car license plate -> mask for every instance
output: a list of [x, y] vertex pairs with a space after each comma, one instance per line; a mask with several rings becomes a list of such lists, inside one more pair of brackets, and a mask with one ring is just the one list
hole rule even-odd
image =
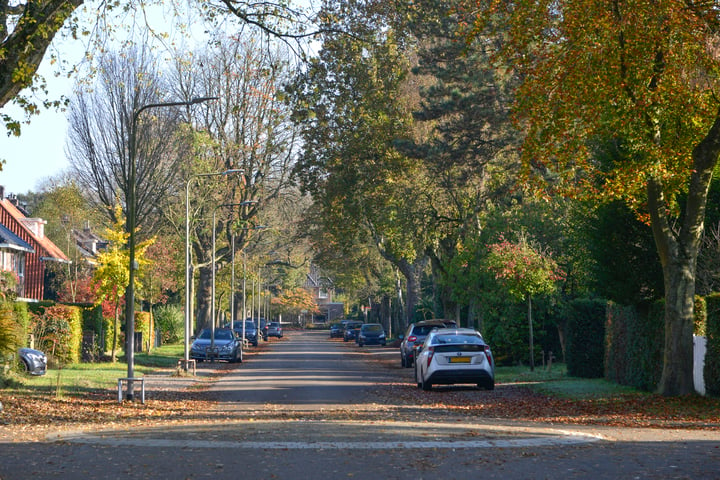
[[452, 363], [470, 363], [471, 359], [471, 357], [467, 356], [458, 356], [454, 357], [449, 357], [449, 362]]

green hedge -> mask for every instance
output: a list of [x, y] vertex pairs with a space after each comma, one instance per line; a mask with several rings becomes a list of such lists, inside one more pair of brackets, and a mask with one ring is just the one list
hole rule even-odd
[[603, 300], [587, 299], [578, 299], [569, 303], [566, 310], [567, 320], [567, 329], [566, 360], [568, 375], [584, 378], [600, 378], [604, 376], [605, 332], [605, 319], [607, 302]]
[[184, 339], [185, 318], [183, 310], [180, 306], [167, 304], [154, 309], [153, 314], [156, 324], [156, 328], [160, 330], [162, 343], [177, 343]]
[[608, 304], [606, 326], [605, 376], [608, 380], [653, 392], [658, 386], [662, 373], [664, 341], [664, 301], [658, 301], [653, 303], [630, 306], [622, 306], [612, 303]]
[[53, 361], [62, 364], [75, 363], [80, 362], [82, 337], [82, 311], [81, 307], [62, 305], [40, 305], [36, 308], [31, 308], [32, 327], [37, 348], [44, 351]]
[[704, 371], [705, 389], [707, 395], [720, 396], [720, 294], [714, 293], [705, 298], [707, 309], [706, 334], [707, 342], [707, 349], [705, 358]]

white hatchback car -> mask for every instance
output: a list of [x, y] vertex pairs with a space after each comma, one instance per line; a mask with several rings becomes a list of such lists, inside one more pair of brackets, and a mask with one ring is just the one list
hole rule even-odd
[[415, 368], [415, 378], [418, 388], [428, 391], [436, 384], [461, 384], [470, 383], [475, 384], [479, 387], [493, 390], [495, 385], [494, 376], [495, 366], [490, 347], [484, 341], [480, 333], [473, 329], [467, 328], [444, 328], [434, 330], [428, 334], [416, 357]]

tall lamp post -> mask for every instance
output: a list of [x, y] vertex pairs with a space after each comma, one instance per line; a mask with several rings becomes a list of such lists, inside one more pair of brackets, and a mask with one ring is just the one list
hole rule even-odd
[[188, 372], [189, 360], [189, 351], [190, 339], [192, 336], [192, 316], [191, 293], [192, 278], [190, 270], [191, 257], [190, 240], [189, 190], [191, 184], [194, 179], [202, 177], [223, 176], [235, 173], [245, 173], [240, 169], [229, 169], [221, 172], [204, 173], [192, 175], [188, 180], [186, 184], [186, 234], [185, 238], [186, 242], [185, 247], [185, 328], [184, 351], [184, 363], [183, 367], [185, 372]]
[[136, 241], [135, 237], [136, 223], [136, 132], [139, 115], [147, 109], [163, 107], [188, 106], [215, 99], [219, 97], [197, 97], [187, 101], [164, 102], [147, 104], [135, 109], [132, 115], [129, 136], [128, 154], [129, 168], [126, 229], [129, 236], [128, 241], [129, 270], [128, 285], [126, 289], [126, 354], [128, 366], [127, 371], [127, 400], [132, 401], [134, 397], [134, 337], [135, 333], [134, 324], [134, 292], [135, 272], [138, 267], [135, 257], [136, 249]]
[[211, 348], [215, 347], [214, 346], [215, 318], [215, 305], [216, 301], [215, 294], [216, 264], [216, 213], [218, 208], [250, 205], [258, 202], [254, 200], [232, 203], [217, 205], [213, 211], [212, 249], [212, 281], [211, 294], [212, 298], [211, 305]]
[[[245, 335], [246, 305], [246, 255], [243, 247], [242, 251], [243, 257], [243, 279], [242, 288], [243, 292], [242, 301], [242, 338], [244, 343]], [[233, 236], [232, 277], [232, 293], [231, 297], [233, 300], [231, 304], [231, 317], [234, 323], [235, 306], [234, 305], [234, 294], [235, 290], [234, 286], [235, 280], [235, 261], [234, 234]], [[240, 229], [247, 231], [267, 228], [267, 226], [262, 225], [249, 228]]]

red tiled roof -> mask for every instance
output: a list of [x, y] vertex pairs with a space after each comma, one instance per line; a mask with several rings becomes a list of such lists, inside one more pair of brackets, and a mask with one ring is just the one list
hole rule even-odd
[[7, 199], [1, 199], [2, 207], [17, 221], [45, 252], [38, 252], [41, 257], [46, 257], [60, 261], [69, 262], [70, 260], [50, 239], [44, 236], [43, 237], [39, 237], [29, 228], [23, 223], [23, 219], [27, 218], [14, 204]]

